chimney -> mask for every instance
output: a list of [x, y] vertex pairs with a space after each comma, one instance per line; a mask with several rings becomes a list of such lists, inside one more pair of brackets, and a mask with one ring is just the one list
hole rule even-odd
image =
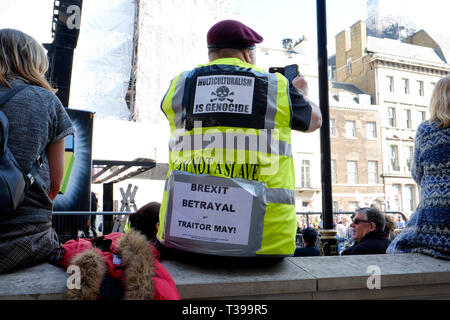
[[347, 63], [347, 52], [350, 48], [350, 34], [348, 30], [344, 30], [335, 36], [336, 42], [336, 70], [335, 75], [336, 81], [341, 82], [346, 78], [345, 67]]
[[364, 21], [360, 20], [354, 24], [350, 27], [351, 39], [351, 56], [352, 60], [355, 60], [361, 57], [365, 54], [365, 52], [367, 41], [366, 24]]

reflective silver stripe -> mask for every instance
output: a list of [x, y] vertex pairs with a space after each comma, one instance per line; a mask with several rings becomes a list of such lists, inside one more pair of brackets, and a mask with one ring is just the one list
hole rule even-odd
[[268, 77], [268, 83], [267, 102], [267, 106], [265, 118], [265, 128], [267, 129], [271, 129], [275, 128], [275, 118], [277, 110], [277, 98], [278, 82], [276, 74], [269, 74]]
[[179, 129], [184, 127], [182, 120], [182, 116], [183, 112], [182, 107], [182, 102], [184, 94], [185, 82], [185, 80], [189, 72], [190, 71], [186, 71], [182, 73], [181, 73], [177, 82], [176, 85], [172, 99], [172, 107], [174, 114], [174, 120], [175, 126]]
[[167, 191], [168, 182], [169, 178], [166, 178], [165, 180], [164, 191]]
[[278, 188], [267, 188], [266, 191], [267, 199], [267, 203], [279, 203], [284, 204], [295, 205], [295, 192], [294, 190], [290, 190]]
[[211, 149], [228, 149], [252, 151], [261, 152], [281, 156], [292, 157], [292, 151], [290, 143], [273, 138], [272, 130], [260, 130], [259, 135], [232, 132], [226, 133], [218, 132], [195, 135], [188, 135], [182, 136], [183, 130], [178, 131], [180, 132], [175, 132], [169, 142], [169, 150], [174, 152], [179, 151], [190, 151], [210, 148]]

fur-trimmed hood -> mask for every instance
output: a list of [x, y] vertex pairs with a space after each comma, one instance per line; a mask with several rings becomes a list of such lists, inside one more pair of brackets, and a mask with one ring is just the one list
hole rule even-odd
[[151, 245], [144, 235], [134, 229], [130, 229], [126, 234], [121, 234], [117, 233], [105, 236], [103, 241], [112, 239], [110, 249], [106, 253], [104, 247], [102, 252], [99, 248], [93, 247], [76, 254], [71, 260], [71, 265], [77, 265], [80, 269], [80, 289], [69, 289], [67, 293], [68, 299], [98, 299], [100, 292], [100, 287], [105, 274], [114, 272], [111, 268], [118, 261], [109, 261], [114, 258], [114, 252], [118, 253], [121, 261], [122, 279], [125, 289], [125, 299], [132, 300], [150, 300], [154, 298], [155, 288], [153, 276], [155, 276], [155, 262]]

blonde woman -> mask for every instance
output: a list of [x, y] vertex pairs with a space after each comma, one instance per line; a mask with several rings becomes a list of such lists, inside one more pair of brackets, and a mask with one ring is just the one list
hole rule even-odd
[[17, 86], [23, 86], [23, 88], [2, 105], [0, 109], [7, 117], [9, 123], [8, 146], [18, 163], [25, 172], [30, 172], [35, 160], [39, 155], [43, 155], [43, 164], [34, 175], [35, 181], [26, 193], [24, 202], [13, 214], [0, 213], [0, 273], [23, 267], [31, 266], [45, 261], [58, 244], [57, 236], [51, 225], [52, 209], [52, 202], [60, 188], [63, 175], [64, 157], [64, 137], [74, 133], [74, 128], [64, 108], [44, 76], [48, 66], [47, 57], [42, 47], [30, 36], [20, 31], [11, 29], [0, 29], [0, 97], [4, 95]]
[[450, 260], [450, 126], [450, 74], [438, 81], [433, 91], [430, 103], [430, 119], [419, 125], [415, 140], [414, 164], [412, 170], [412, 175], [415, 181], [421, 186], [421, 200], [416, 211], [411, 217], [403, 231], [393, 240], [386, 253], [410, 252], [427, 254], [437, 258]]

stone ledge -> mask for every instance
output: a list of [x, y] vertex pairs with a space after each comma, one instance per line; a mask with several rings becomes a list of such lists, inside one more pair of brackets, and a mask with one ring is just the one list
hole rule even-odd
[[[334, 257], [290, 257], [274, 266], [255, 269], [208, 269], [175, 261], [166, 261], [162, 263], [173, 277], [182, 299], [303, 299], [307, 300], [328, 299], [450, 299], [450, 261], [441, 260], [418, 254], [344, 256]], [[42, 264], [34, 267], [0, 275], [0, 299], [65, 299], [66, 284], [68, 275], [63, 269], [49, 264]], [[380, 289], [368, 290], [367, 285], [368, 277], [374, 275], [369, 266], [376, 266], [380, 272]]]
[[12, 273], [0, 274], [0, 299], [16, 299], [39, 300], [60, 300], [66, 298], [66, 284], [68, 276], [63, 269], [48, 263], [44, 263], [30, 268], [22, 269]]

